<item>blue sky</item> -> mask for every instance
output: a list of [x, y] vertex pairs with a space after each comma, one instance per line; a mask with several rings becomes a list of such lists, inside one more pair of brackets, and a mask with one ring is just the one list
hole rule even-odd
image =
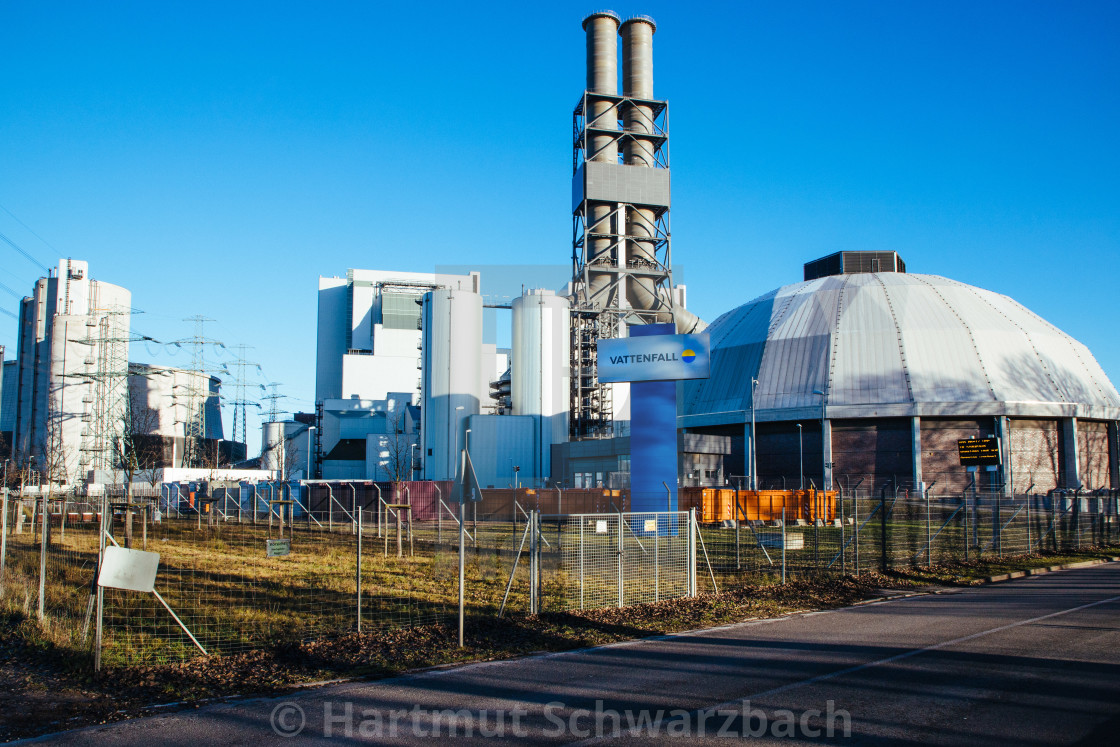
[[[0, 231], [47, 266], [66, 256], [90, 261], [92, 276], [132, 290], [136, 329], [164, 341], [190, 336], [195, 313], [214, 318], [206, 336], [249, 346], [267, 381], [281, 381], [287, 409], [312, 410], [317, 277], [356, 268], [428, 270], [443, 265], [566, 264], [570, 261], [571, 111], [584, 85], [583, 15], [600, 7], [566, 2], [543, 4], [207, 3], [9, 2], [0, 5]], [[898, 250], [912, 272], [940, 274], [1009, 295], [1088, 345], [1115, 384], [1120, 382], [1120, 353], [1115, 344], [1116, 292], [1120, 279], [1120, 4], [1112, 2], [746, 2], [729, 4], [629, 2], [615, 11], [655, 17], [655, 94], [670, 101], [674, 260], [683, 270], [692, 310], [708, 320], [777, 286], [800, 280], [802, 262], [843, 249]], [[25, 294], [41, 270], [0, 243], [0, 283]], [[140, 344], [132, 359], [186, 366], [186, 352]], [[0, 314], [0, 344], [15, 347], [15, 321]], [[0, 291], [0, 308], [15, 313], [18, 300]], [[259, 449], [259, 432], [250, 427], [250, 449]]]

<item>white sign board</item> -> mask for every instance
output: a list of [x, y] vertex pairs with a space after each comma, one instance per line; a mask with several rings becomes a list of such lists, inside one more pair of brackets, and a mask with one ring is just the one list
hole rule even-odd
[[275, 557], [286, 556], [290, 554], [291, 540], [287, 538], [280, 539], [266, 539], [266, 557]]
[[595, 520], [595, 533], [608, 533], [608, 522], [605, 520]]
[[710, 339], [707, 333], [694, 334], [656, 335], [599, 340], [597, 344], [597, 373], [600, 383], [696, 379], [709, 378]]
[[142, 592], [153, 592], [160, 557], [159, 553], [128, 549], [112, 546], [107, 546], [105, 552], [98, 580], [99, 586]]
[[643, 531], [648, 532], [657, 531], [657, 519], [646, 519], [644, 522]]

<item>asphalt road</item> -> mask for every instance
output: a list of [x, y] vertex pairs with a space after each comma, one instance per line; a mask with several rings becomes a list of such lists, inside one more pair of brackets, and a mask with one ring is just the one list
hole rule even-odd
[[[340, 741], [417, 744], [473, 731], [475, 741], [497, 734], [520, 743], [567, 743], [611, 738], [617, 741], [673, 741], [678, 735], [715, 743], [748, 736], [764, 743], [824, 740], [855, 744], [1120, 744], [1120, 562], [966, 590], [897, 599], [846, 608], [574, 652], [440, 670], [371, 683], [348, 683], [312, 689], [281, 698], [242, 700], [45, 737], [57, 744], [165, 745], [334, 743]], [[279, 735], [298, 731], [298, 740]]]

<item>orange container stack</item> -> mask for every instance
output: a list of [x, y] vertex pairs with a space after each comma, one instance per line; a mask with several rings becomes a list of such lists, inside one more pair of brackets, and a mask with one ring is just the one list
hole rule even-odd
[[836, 508], [837, 491], [814, 490], [765, 490], [755, 491], [715, 488], [681, 487], [678, 492], [678, 505], [680, 510], [696, 509], [697, 520], [702, 523], [720, 523], [727, 520], [774, 522], [782, 519], [784, 506], [786, 523], [792, 523], [801, 520], [812, 523], [818, 520], [828, 524], [837, 517]]

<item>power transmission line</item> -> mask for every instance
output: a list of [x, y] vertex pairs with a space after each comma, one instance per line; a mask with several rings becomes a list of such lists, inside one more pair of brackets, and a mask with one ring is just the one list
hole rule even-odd
[[0, 204], [0, 208], [33, 235], [54, 252], [59, 253], [57, 249], [32, 229], [18, 217], [2, 204]]
[[45, 272], [49, 273], [48, 267], [40, 262], [17, 244], [5, 235], [0, 232], [0, 238], [28, 260], [39, 267]]

